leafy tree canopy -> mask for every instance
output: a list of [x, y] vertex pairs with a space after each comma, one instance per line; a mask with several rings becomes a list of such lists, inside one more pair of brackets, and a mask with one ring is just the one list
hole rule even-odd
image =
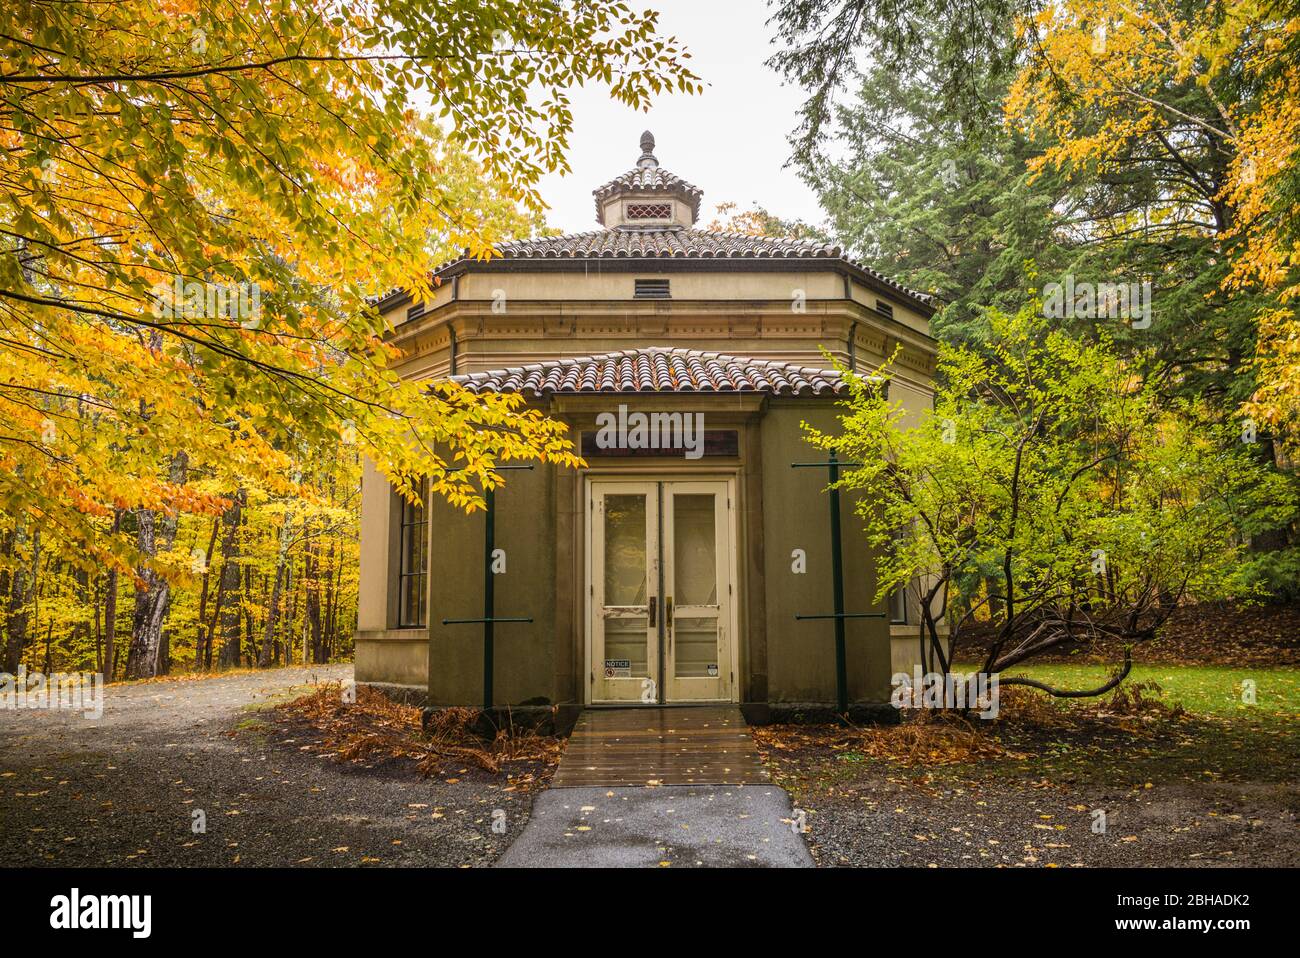
[[109, 521], [122, 510], [221, 512], [228, 492], [251, 480], [279, 495], [294, 493], [293, 451], [351, 438], [393, 478], [428, 474], [436, 491], [471, 508], [502, 457], [574, 461], [561, 429], [505, 397], [474, 397], [450, 385], [404, 384], [389, 372], [383, 325], [367, 298], [399, 285], [427, 295], [431, 267], [454, 252], [485, 256], [494, 241], [535, 228], [542, 206], [535, 189], [542, 173], [562, 168], [572, 119], [566, 88], [594, 81], [634, 108], [660, 90], [697, 88], [678, 42], [659, 33], [654, 13], [637, 14], [623, 3], [556, 0], [385, 0], [364, 4], [256, 0], [238, 5], [190, 0], [103, 3], [36, 1], [5, 5], [0, 21], [0, 498], [4, 514], [46, 530], [46, 544], [77, 562], [126, 568], [138, 554]]
[[[902, 281], [937, 294], [949, 303], [934, 322], [941, 337], [973, 343], [985, 332], [979, 305], [1015, 309], [1029, 259], [1050, 279], [1070, 274], [1085, 282], [1117, 280], [1152, 283], [1149, 320], [1122, 330], [1106, 316], [1100, 326], [1172, 397], [1212, 396], [1220, 419], [1245, 411], [1284, 432], [1294, 429], [1300, 394], [1296, 298], [1300, 295], [1300, 165], [1295, 154], [1300, 138], [1300, 7], [1292, 0], [1223, 4], [1016, 0], [788, 0], [777, 5], [772, 22], [783, 47], [769, 62], [809, 91], [800, 126], [794, 133], [795, 160], [820, 193], [836, 235]], [[1095, 323], [1075, 323], [1072, 329], [1093, 336]]]
[[975, 618], [996, 607], [999, 631], [982, 670], [993, 673], [1061, 646], [1107, 638], [1133, 644], [1151, 637], [1180, 601], [1249, 596], [1254, 590], [1241, 560], [1250, 536], [1295, 519], [1295, 482], [1260, 463], [1241, 436], [1230, 437], [1190, 425], [1201, 417], [1171, 408], [1105, 343], [1094, 345], [1051, 327], [1036, 301], [1014, 314], [990, 313], [990, 338], [980, 350], [946, 346], [941, 353], [942, 383], [933, 410], [912, 426], [879, 382], [855, 377], [840, 436], [808, 430], [812, 442], [860, 465], [841, 479], [841, 487], [856, 492], [869, 543], [880, 552], [877, 600], [896, 589], [912, 589], [919, 614], [923, 660], [932, 671], [947, 671], [950, 659], [941, 637], [949, 630], [958, 656], [963, 633]]

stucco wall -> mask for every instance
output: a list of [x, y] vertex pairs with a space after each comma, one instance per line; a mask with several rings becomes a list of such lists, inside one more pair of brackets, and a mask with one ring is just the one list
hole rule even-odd
[[[438, 287], [426, 305], [427, 315], [450, 303], [454, 297], [462, 301], [490, 301], [504, 294], [508, 312], [512, 302], [552, 305], [577, 301], [601, 301], [625, 304], [630, 309], [641, 304], [633, 302], [634, 278], [670, 277], [673, 302], [741, 301], [756, 304], [765, 300], [792, 302], [798, 290], [807, 301], [842, 300], [845, 290], [844, 275], [834, 270], [803, 268], [796, 262], [774, 270], [733, 269], [723, 260], [717, 270], [692, 269], [685, 272], [669, 260], [662, 268], [652, 259], [633, 268], [630, 264], [597, 259], [584, 264], [582, 271], [554, 269], [531, 271], [512, 263], [510, 268], [479, 268], [461, 275], [454, 286], [450, 279]], [[897, 322], [921, 333], [928, 332], [928, 320], [901, 296], [850, 282], [850, 299], [873, 310], [879, 299], [891, 304]], [[392, 327], [403, 323], [411, 304], [404, 301], [385, 314]]]
[[390, 485], [369, 460], [364, 460], [362, 478], [358, 620], [355, 640], [354, 673], [358, 682], [377, 682], [424, 687], [427, 677], [427, 629], [395, 629], [395, 589], [393, 571], [397, 559], [394, 532], [398, 504]]
[[426, 684], [428, 672], [428, 643], [426, 630], [391, 630], [379, 635], [372, 634], [367, 637], [359, 634], [356, 641], [354, 661], [355, 681], [394, 684], [423, 688]]
[[360, 560], [357, 631], [379, 631], [388, 628], [388, 597], [390, 533], [390, 504], [393, 494], [388, 482], [376, 469], [370, 459], [363, 459], [361, 502], [362, 518], [360, 529], [359, 562]]
[[[495, 615], [500, 616], [533, 616], [534, 623], [498, 624], [495, 630], [494, 705], [515, 705], [534, 700], [555, 701], [554, 675], [557, 638], [555, 624], [555, 532], [554, 467], [538, 466], [532, 470], [505, 472], [507, 484], [496, 492], [495, 546], [505, 551], [506, 572], [495, 576]], [[483, 616], [484, 562], [484, 512], [466, 514], [436, 497], [431, 507], [430, 591], [428, 684], [431, 705], [480, 704], [483, 681], [483, 627], [479, 625], [442, 625], [444, 618], [471, 618]]]
[[[825, 460], [825, 455], [804, 442], [801, 420], [828, 431], [836, 428], [836, 407], [830, 403], [773, 400], [761, 426], [763, 450], [765, 589], [768, 655], [768, 699], [772, 702], [833, 702], [836, 686], [834, 628], [832, 620], [795, 621], [795, 614], [826, 614], [833, 611], [832, 559], [826, 470], [793, 469], [791, 463]], [[845, 620], [849, 700], [859, 702], [886, 702], [892, 669], [888, 622], [883, 619]], [[845, 611], [884, 612], [884, 605], [873, 605], [874, 573], [851, 495], [841, 495], [841, 523]], [[807, 573], [792, 572], [792, 553], [798, 548], [807, 554]]]

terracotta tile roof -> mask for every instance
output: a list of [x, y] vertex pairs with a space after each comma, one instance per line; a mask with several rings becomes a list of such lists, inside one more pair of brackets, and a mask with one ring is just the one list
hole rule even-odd
[[[859, 270], [886, 287], [927, 306], [934, 302], [931, 296], [899, 284], [861, 262], [843, 256], [839, 246], [811, 241], [748, 235], [680, 227], [655, 229], [601, 229], [579, 233], [528, 239], [497, 244], [494, 257], [506, 260], [625, 259], [735, 259], [739, 260], [792, 259], [838, 260]], [[480, 261], [471, 259], [466, 255], [442, 265], [434, 273], [440, 273], [461, 265]]]
[[474, 392], [518, 392], [538, 395], [555, 393], [706, 392], [764, 392], [782, 396], [829, 396], [846, 394], [849, 386], [836, 370], [687, 349], [656, 346], [576, 358], [558, 359], [509, 368], [458, 375], [452, 379]]
[[500, 244], [495, 249], [504, 258], [595, 258], [618, 257], [643, 258], [725, 258], [776, 257], [785, 258], [836, 257], [840, 255], [839, 247], [807, 241], [754, 236], [685, 228], [658, 229], [604, 229], [568, 235], [536, 238]]
[[698, 218], [703, 191], [679, 177], [657, 166], [637, 167], [617, 177], [593, 191], [598, 221], [603, 216], [603, 203], [612, 196], [627, 192], [642, 193], [646, 192], [665, 195], [676, 193], [686, 197], [692, 208], [692, 219]]

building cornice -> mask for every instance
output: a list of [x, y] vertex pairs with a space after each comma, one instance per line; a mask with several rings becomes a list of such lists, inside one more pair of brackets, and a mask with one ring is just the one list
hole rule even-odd
[[500, 339], [527, 336], [554, 339], [578, 339], [593, 335], [622, 335], [646, 337], [675, 335], [704, 338], [784, 338], [825, 335], [831, 323], [839, 334], [856, 323], [860, 337], [893, 339], [927, 353], [937, 352], [937, 342], [927, 334], [856, 301], [837, 298], [805, 300], [803, 312], [792, 312], [789, 300], [576, 300], [511, 300], [508, 314], [495, 312], [493, 299], [459, 299], [445, 303], [413, 320], [396, 325], [387, 341], [400, 348], [450, 324], [460, 338]]
[[[908, 291], [841, 257], [819, 256], [693, 257], [669, 256], [641, 257], [566, 257], [532, 258], [499, 256], [490, 259], [456, 261], [440, 270], [436, 277], [444, 282], [469, 273], [546, 273], [571, 272], [585, 275], [679, 273], [831, 272], [839, 274], [878, 294], [903, 302], [928, 320], [938, 310], [935, 304]], [[375, 302], [381, 313], [412, 303], [411, 293], [405, 290], [396, 290]]]

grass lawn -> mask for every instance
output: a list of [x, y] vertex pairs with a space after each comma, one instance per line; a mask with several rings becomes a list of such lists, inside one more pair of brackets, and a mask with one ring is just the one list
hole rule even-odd
[[[1161, 700], [1170, 705], [1180, 704], [1190, 713], [1227, 719], [1236, 716], [1253, 719], [1277, 718], [1295, 721], [1300, 715], [1300, 667], [1238, 667], [1135, 664], [1126, 682], [1156, 681], [1164, 692]], [[1063, 663], [1041, 664], [1028, 663], [1008, 670], [1006, 676], [1023, 675], [1062, 689], [1084, 689], [1100, 685], [1109, 676], [1109, 669], [1100, 665]], [[1255, 704], [1248, 704], [1242, 699], [1248, 683], [1254, 683]], [[973, 671], [977, 666], [967, 664], [955, 666], [954, 671]]]
[[[1168, 706], [1180, 705], [1188, 714], [1180, 721], [1124, 728], [1089, 722], [1075, 728], [1039, 728], [1015, 722], [997, 732], [1003, 741], [1028, 755], [1019, 761], [987, 763], [982, 769], [996, 774], [1065, 776], [1077, 780], [1118, 783], [1135, 776], [1158, 781], [1212, 779], [1279, 782], [1294, 781], [1300, 768], [1300, 668], [1137, 664], [1121, 688], [1153, 682], [1160, 687], [1156, 700]], [[1009, 669], [1005, 676], [1024, 675], [1063, 689], [1087, 689], [1102, 684], [1111, 672], [1105, 665], [1064, 663], [1035, 663]], [[1029, 692], [1063, 716], [1081, 715], [1105, 703], [1106, 698], [1056, 699], [1039, 692]], [[1253, 682], [1254, 704], [1245, 700]]]
[[[1117, 698], [1058, 699], [1028, 688], [1004, 688], [999, 718], [969, 726], [909, 721], [894, 727], [776, 727], [755, 732], [775, 775], [813, 824], [808, 837], [817, 860], [823, 864], [968, 865], [1019, 866], [1292, 865], [1300, 849], [1296, 810], [1300, 765], [1300, 668], [1144, 664], [1135, 666]], [[1089, 689], [1103, 683], [1110, 671], [1104, 665], [1043, 663], [1008, 670], [1065, 689]], [[1152, 681], [1161, 693], [1144, 686], [1140, 698], [1184, 711], [1132, 703], [1132, 692]], [[1100, 834], [1095, 827], [1098, 810], [1106, 814], [1108, 826]], [[1242, 700], [1253, 681], [1254, 705]]]

